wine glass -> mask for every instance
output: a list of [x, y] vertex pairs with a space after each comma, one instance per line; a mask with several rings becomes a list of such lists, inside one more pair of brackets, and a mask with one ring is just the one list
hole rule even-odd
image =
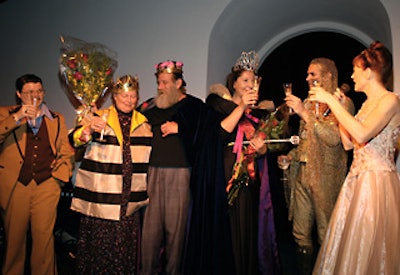
[[[282, 84], [285, 95], [287, 96], [292, 94], [292, 83], [288, 82]], [[293, 109], [289, 107], [289, 115], [294, 113]]]
[[[106, 126], [101, 130], [100, 136], [101, 137], [96, 140], [100, 142], [105, 142], [106, 140], [104, 138], [104, 134]], [[109, 115], [109, 111], [108, 110], [104, 110], [104, 111], [101, 117], [106, 123]]]
[[289, 168], [290, 164], [291, 161], [289, 156], [282, 155], [278, 157], [278, 164], [279, 168], [283, 170], [287, 170]]
[[283, 170], [283, 173], [284, 175], [282, 179], [283, 181], [287, 181], [288, 179], [286, 175], [286, 173], [290, 165], [291, 161], [290, 157], [286, 155], [282, 155], [277, 158], [278, 167]]

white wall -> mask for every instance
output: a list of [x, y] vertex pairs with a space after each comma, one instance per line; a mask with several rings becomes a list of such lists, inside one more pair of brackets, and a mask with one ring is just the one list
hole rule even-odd
[[170, 0], [166, 1], [150, 0], [144, 1], [122, 0], [111, 1], [101, 0], [43, 0], [39, 1], [23, 0], [8, 0], [0, 5], [0, 89], [2, 97], [0, 105], [10, 105], [15, 103], [15, 78], [29, 71], [42, 77], [47, 92], [46, 100], [50, 107], [66, 114], [68, 127], [73, 127], [74, 119], [74, 111], [59, 82], [57, 74], [61, 34], [70, 35], [91, 42], [98, 42], [106, 45], [118, 53], [119, 66], [116, 75], [128, 73], [138, 74], [141, 87], [140, 91], [141, 101], [155, 95], [156, 89], [153, 65], [166, 59], [176, 59], [184, 62], [184, 72], [189, 92], [203, 98], [206, 92], [206, 75], [209, 35], [215, 22], [229, 0], [204, 0], [200, 1]]
[[[58, 62], [61, 43], [59, 38], [62, 34], [74, 36], [89, 42], [98, 42], [106, 45], [118, 53], [119, 66], [116, 75], [130, 73], [139, 75], [141, 90], [141, 101], [153, 96], [156, 90], [153, 64], [166, 59], [182, 60], [185, 64], [184, 69], [189, 92], [202, 98], [206, 95], [208, 85], [224, 76], [241, 50], [263, 50], [267, 46], [273, 48], [286, 38], [281, 37], [279, 42], [274, 40], [286, 31], [275, 27], [269, 32], [267, 26], [282, 26], [279, 11], [284, 7], [298, 3], [298, 0], [251, 0], [247, 1], [235, 0], [148, 0], [144, 1], [126, 0], [107, 1], [103, 0], [43, 0], [39, 1], [25, 0], [8, 0], [0, 4], [0, 86], [1, 98], [0, 105], [10, 105], [15, 103], [15, 93], [14, 82], [17, 77], [30, 71], [42, 77], [47, 91], [46, 100], [50, 107], [65, 114], [68, 126], [73, 127], [75, 113], [58, 80]], [[347, 11], [357, 17], [355, 26], [350, 23], [352, 17], [342, 12], [342, 21], [348, 23], [348, 30], [354, 29], [368, 34], [372, 38], [379, 36], [387, 37], [391, 35], [395, 66], [395, 89], [400, 91], [400, 17], [399, 0], [335, 0], [334, 5], [352, 4], [353, 8]], [[314, 12], [306, 12], [316, 6], [328, 4], [319, 0], [305, 0], [294, 11], [303, 10], [310, 22], [323, 22], [323, 18], [331, 18], [327, 9], [323, 14], [320, 8]], [[382, 1], [390, 18], [390, 28], [382, 27], [378, 17], [386, 14], [377, 12], [370, 16], [371, 12], [363, 12], [362, 7]], [[360, 19], [374, 23], [366, 30], [362, 30]], [[255, 12], [265, 19], [262, 24], [257, 24]], [[258, 41], [250, 39], [259, 35]], [[269, 16], [264, 15], [263, 11], [269, 12]], [[255, 32], [249, 37], [248, 32]], [[278, 4], [283, 6], [277, 9]]]
[[[394, 68], [394, 91], [400, 95], [400, 16], [399, 18], [400, 12], [400, 0], [381, 0], [386, 9], [388, 13], [391, 26], [391, 30], [393, 45], [392, 44], [393, 49], [392, 54], [393, 54]], [[399, 165], [399, 172], [400, 170], [400, 162]]]

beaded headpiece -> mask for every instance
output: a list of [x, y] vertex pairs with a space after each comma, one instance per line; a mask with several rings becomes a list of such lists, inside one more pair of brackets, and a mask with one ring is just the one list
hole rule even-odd
[[168, 60], [155, 64], [156, 74], [163, 73], [176, 73], [183, 74], [183, 62], [177, 61]]
[[256, 72], [258, 68], [259, 63], [259, 59], [258, 55], [255, 51], [251, 51], [249, 52], [242, 52], [240, 57], [236, 62], [233, 68], [234, 71], [239, 70], [243, 70], [252, 71]]
[[139, 91], [139, 80], [137, 76], [125, 75], [121, 77], [120, 77], [117, 82], [113, 85], [113, 89], [114, 93], [118, 93], [127, 92], [134, 90]]

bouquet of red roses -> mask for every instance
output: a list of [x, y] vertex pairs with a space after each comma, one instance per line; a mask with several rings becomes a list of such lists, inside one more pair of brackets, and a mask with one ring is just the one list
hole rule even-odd
[[[240, 187], [251, 184], [255, 177], [254, 170], [255, 172], [255, 159], [257, 155], [253, 147], [244, 144], [234, 165], [232, 176], [228, 183], [226, 190], [228, 194], [228, 204], [232, 205], [238, 195]], [[265, 140], [270, 139], [280, 139], [288, 136], [289, 133], [288, 128], [288, 114], [287, 107], [281, 105], [266, 118], [259, 120], [257, 129], [255, 135]], [[287, 144], [283, 143], [267, 143], [268, 150], [274, 152], [286, 149]]]
[[62, 43], [60, 62], [60, 72], [62, 77], [69, 89], [80, 103], [87, 108], [90, 108], [91, 104], [103, 97], [108, 89], [113, 80], [113, 76], [118, 64], [116, 60], [116, 53], [100, 43], [88, 43], [82, 40], [68, 36], [61, 36]]

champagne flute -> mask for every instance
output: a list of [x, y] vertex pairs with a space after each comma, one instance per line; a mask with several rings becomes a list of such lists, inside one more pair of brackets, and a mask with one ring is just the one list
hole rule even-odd
[[[32, 128], [36, 127], [36, 110], [35, 111], [35, 115], [31, 118], [30, 118], [29, 122]], [[36, 109], [37, 104], [37, 98], [35, 97], [34, 96], [32, 100], [32, 104]]]
[[[261, 77], [259, 76], [255, 76], [254, 81], [253, 89], [257, 94], [259, 93], [259, 89], [261, 80]], [[256, 104], [252, 104], [251, 107], [253, 109], [257, 108]]]
[[[319, 116], [319, 103], [317, 100], [315, 103], [315, 113], [317, 119]], [[320, 86], [319, 81], [315, 80], [312, 83], [313, 87], [318, 87]]]
[[[288, 82], [281, 84], [283, 85], [283, 89], [286, 96], [291, 95], [292, 93], [292, 83]], [[293, 114], [294, 113], [293, 109], [289, 107], [289, 115]]]
[[[100, 142], [105, 142], [106, 140], [105, 141], [104, 136], [106, 125], [101, 131], [100, 136], [101, 137], [96, 140]], [[109, 110], [104, 110], [104, 111], [101, 117], [106, 123], [109, 115]]]

